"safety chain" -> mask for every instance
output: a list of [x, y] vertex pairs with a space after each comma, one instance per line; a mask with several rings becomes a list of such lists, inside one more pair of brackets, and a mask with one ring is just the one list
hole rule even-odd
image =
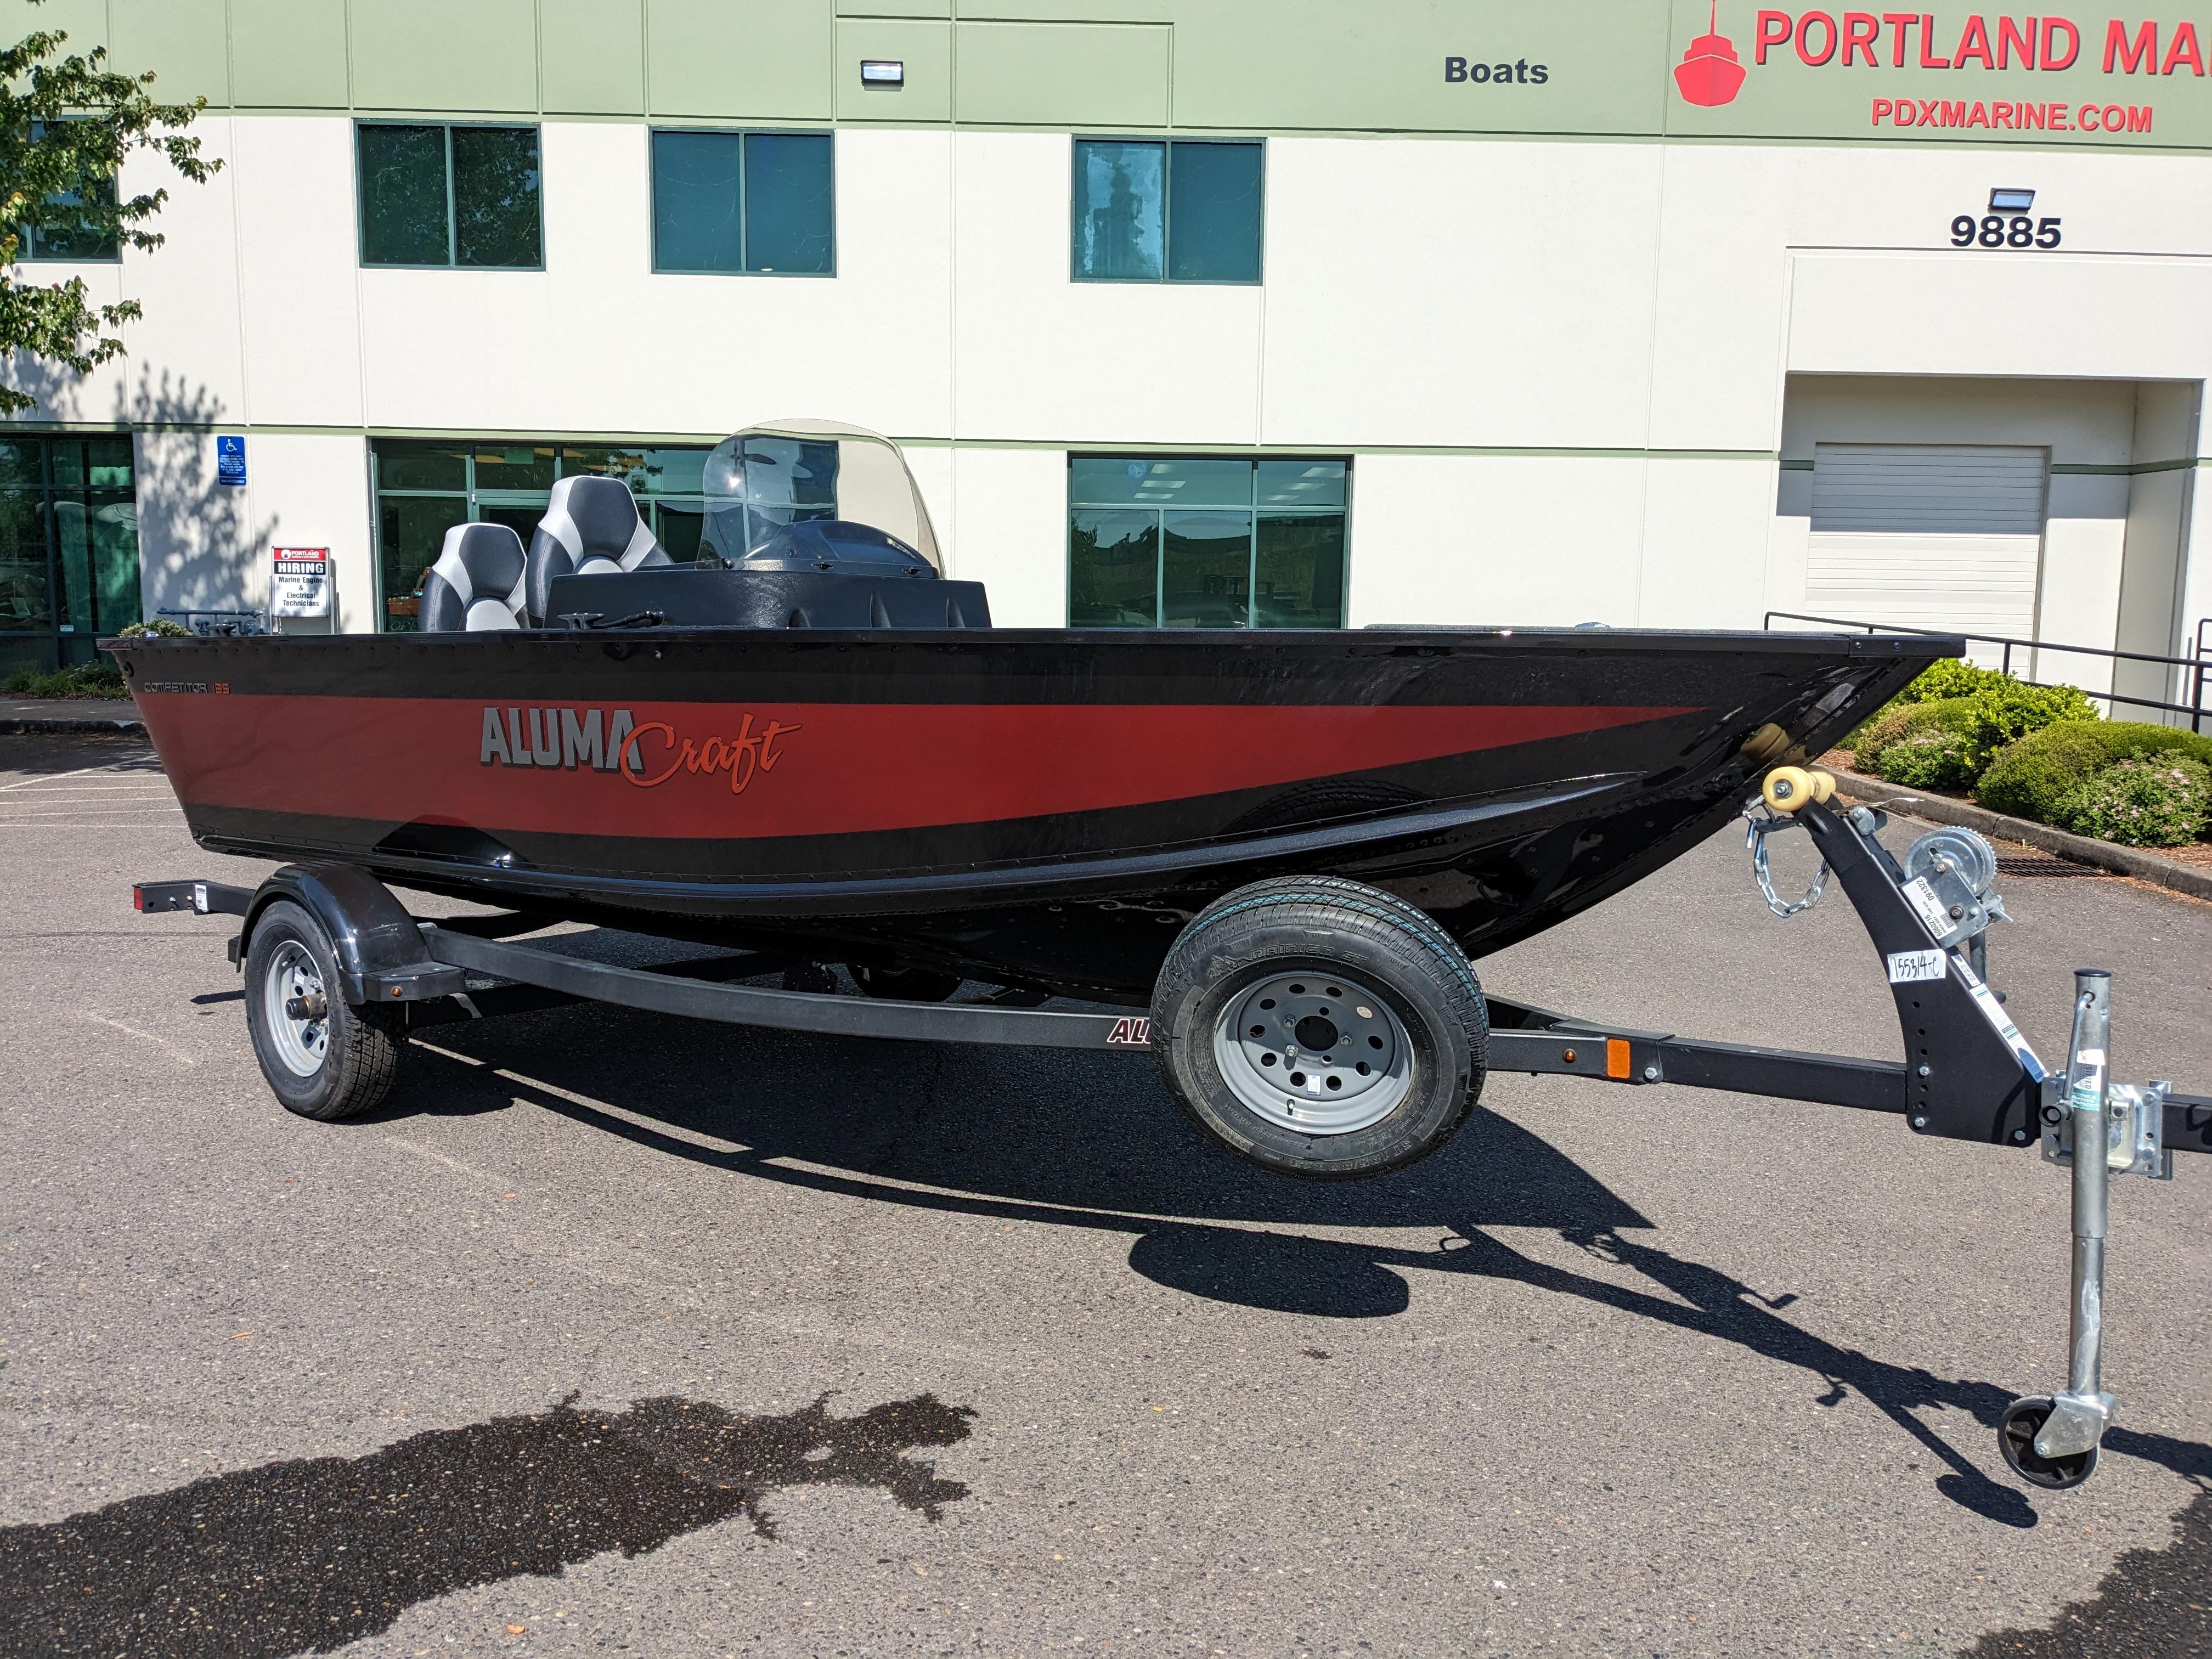
[[1747, 809], [1744, 814], [1747, 824], [1747, 846], [1751, 854], [1753, 871], [1759, 887], [1773, 915], [1786, 919], [1809, 910], [1820, 901], [1830, 875], [1829, 865], [1824, 860], [1803, 896], [1791, 902], [1780, 900], [1773, 885], [1765, 843], [1769, 834], [1801, 826], [1794, 817], [1780, 817], [1767, 811], [1762, 815]]

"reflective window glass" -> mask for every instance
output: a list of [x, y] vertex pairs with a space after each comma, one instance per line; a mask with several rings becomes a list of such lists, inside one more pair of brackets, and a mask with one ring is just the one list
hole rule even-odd
[[105, 635], [142, 619], [140, 556], [135, 497], [131, 493], [94, 490], [90, 496], [89, 553], [94, 611], [98, 631]]
[[512, 489], [549, 490], [556, 477], [555, 447], [551, 446], [478, 445], [474, 451], [475, 487], [479, 489]]
[[367, 264], [447, 265], [452, 262], [447, 188], [446, 129], [433, 125], [363, 125], [356, 128], [362, 259]]
[[58, 590], [55, 595], [58, 623], [79, 632], [93, 633], [96, 624], [90, 557], [89, 507], [81, 496], [57, 496], [52, 504]]
[[1164, 143], [1077, 141], [1074, 145], [1073, 204], [1072, 215], [1073, 275], [1083, 280], [1159, 281], [1165, 267]]
[[465, 266], [519, 268], [543, 265], [539, 197], [539, 139], [538, 129], [457, 126], [451, 129], [455, 263]]
[[1073, 276], [1077, 280], [1258, 283], [1262, 276], [1264, 144], [1255, 141], [1138, 141], [1075, 140], [1071, 216]]
[[696, 562], [701, 546], [704, 520], [703, 508], [699, 504], [659, 502], [653, 507], [654, 533], [671, 559], [679, 563]]
[[[113, 207], [118, 197], [112, 177], [90, 180], [86, 189], [58, 191], [46, 196], [37, 214], [21, 223], [18, 257], [24, 260], [113, 261], [119, 258], [119, 238], [116, 231], [102, 224], [88, 223], [79, 210], [88, 198], [102, 207]], [[33, 140], [42, 136], [46, 124], [33, 120], [29, 127]]]
[[49, 603], [49, 568], [43, 495], [36, 489], [0, 489], [0, 631], [44, 629], [54, 625]]
[[1075, 627], [1152, 627], [1157, 625], [1160, 529], [1157, 512], [1076, 511], [1071, 517], [1070, 625]]
[[384, 631], [416, 631], [419, 608], [416, 594], [423, 573], [436, 559], [447, 528], [469, 518], [465, 501], [434, 496], [386, 496], [379, 502], [379, 555]]
[[36, 441], [0, 441], [0, 485], [36, 487], [42, 483], [42, 446]]
[[1169, 512], [1163, 514], [1164, 556], [1161, 581], [1161, 623], [1165, 627], [1231, 628], [1247, 625], [1253, 516], [1248, 512]]
[[1262, 506], [1315, 507], [1343, 507], [1346, 503], [1346, 465], [1340, 460], [1270, 460], [1258, 462], [1256, 501]]
[[467, 489], [466, 452], [458, 445], [412, 441], [378, 440], [375, 445], [378, 483], [381, 489], [426, 489], [464, 491]]
[[1264, 514], [1260, 517], [1256, 541], [1254, 586], [1256, 626], [1280, 628], [1337, 628], [1344, 625], [1345, 519], [1341, 514]]
[[748, 270], [761, 273], [827, 274], [831, 271], [834, 234], [832, 140], [828, 134], [752, 134], [744, 139], [745, 264]]
[[[1112, 626], [1335, 628], [1344, 626], [1348, 466], [1342, 459], [1071, 456], [1069, 464], [1071, 626]], [[1157, 561], [1157, 577], [1145, 577], [1147, 559]]]
[[740, 196], [741, 136], [718, 132], [656, 131], [652, 136], [655, 269], [672, 272], [736, 272], [744, 269]]
[[1176, 143], [1170, 148], [1167, 274], [1171, 281], [1256, 283], [1261, 278], [1261, 146], [1255, 143]]

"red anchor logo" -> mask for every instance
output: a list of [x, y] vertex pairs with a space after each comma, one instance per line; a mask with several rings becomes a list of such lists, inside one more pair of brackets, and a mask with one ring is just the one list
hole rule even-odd
[[1717, 33], [1717, 0], [1712, 0], [1708, 32], [1692, 40], [1673, 75], [1682, 98], [1692, 105], [1707, 107], [1723, 106], [1734, 99], [1744, 81], [1746, 70], [1738, 59], [1731, 40]]

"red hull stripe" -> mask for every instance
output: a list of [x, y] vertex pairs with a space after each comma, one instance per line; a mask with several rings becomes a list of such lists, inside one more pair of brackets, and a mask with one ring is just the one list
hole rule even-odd
[[[461, 701], [155, 694], [139, 702], [179, 798], [191, 805], [391, 823], [428, 822], [497, 830], [631, 837], [747, 838], [890, 830], [1091, 811], [1269, 787], [1598, 731], [1695, 712], [1675, 708], [1008, 704], [1003, 705], [635, 703], [618, 766], [605, 741], [617, 724], [612, 705], [507, 708]], [[587, 754], [596, 734], [607, 769], [594, 769]], [[533, 749], [550, 764], [512, 764]]]

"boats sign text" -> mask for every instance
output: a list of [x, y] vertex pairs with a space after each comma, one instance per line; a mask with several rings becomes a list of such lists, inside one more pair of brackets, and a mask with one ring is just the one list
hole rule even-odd
[[686, 734], [669, 721], [655, 719], [639, 721], [630, 709], [528, 707], [483, 708], [478, 761], [483, 766], [612, 772], [639, 787], [658, 787], [678, 775], [727, 776], [730, 793], [741, 794], [756, 776], [773, 771], [783, 752], [778, 744], [801, 727], [745, 711], [728, 711], [734, 727], [722, 732]]

